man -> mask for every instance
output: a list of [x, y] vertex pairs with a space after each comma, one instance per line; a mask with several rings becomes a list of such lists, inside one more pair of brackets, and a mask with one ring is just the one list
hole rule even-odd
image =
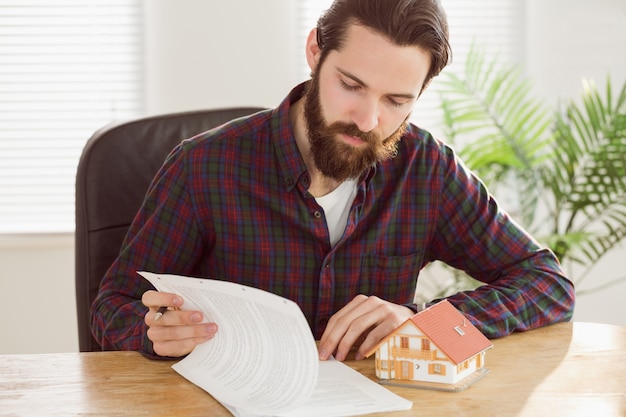
[[[151, 185], [144, 203], [130, 229], [118, 259], [107, 272], [92, 308], [94, 335], [104, 348], [139, 350], [148, 355], [176, 357], [189, 353], [196, 345], [214, 338], [220, 323], [204, 323], [201, 312], [180, 310], [183, 301], [178, 295], [156, 292], [135, 271], [143, 270], [228, 280], [268, 290], [298, 302], [320, 344], [320, 360], [332, 354], [342, 361], [353, 347], [357, 359], [417, 310], [413, 301], [419, 271], [430, 262], [438, 259], [467, 272], [486, 284], [475, 290], [452, 295], [448, 299], [490, 338], [571, 319], [575, 291], [550, 250], [541, 247], [503, 212], [479, 180], [456, 158], [451, 148], [407, 121], [416, 100], [434, 76], [444, 68], [450, 58], [446, 17], [437, 0], [336, 0], [306, 40], [306, 57], [313, 74], [310, 82], [297, 86], [276, 109], [261, 112], [185, 141], [172, 152]], [[170, 309], [156, 321], [158, 308], [164, 306]]]

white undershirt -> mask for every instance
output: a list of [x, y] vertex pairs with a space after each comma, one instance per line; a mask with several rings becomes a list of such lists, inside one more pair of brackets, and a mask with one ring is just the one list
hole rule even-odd
[[329, 232], [331, 245], [334, 247], [344, 233], [348, 218], [349, 212], [356, 195], [357, 187], [357, 179], [351, 179], [342, 183], [333, 191], [321, 197], [316, 198], [317, 203], [323, 208], [326, 218], [327, 225]]

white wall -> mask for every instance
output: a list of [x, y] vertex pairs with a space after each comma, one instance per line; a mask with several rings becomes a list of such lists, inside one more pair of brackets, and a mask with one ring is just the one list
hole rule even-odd
[[25, 236], [0, 236], [0, 295], [3, 307], [0, 316], [0, 354], [13, 353], [29, 353], [78, 351], [78, 344], [76, 310], [74, 291], [74, 274], [73, 235]]
[[145, 1], [146, 23], [146, 92], [148, 113], [152, 114], [203, 108], [244, 105], [274, 107], [296, 83], [297, 67], [303, 58], [292, 53], [297, 49], [295, 36], [297, 17], [296, 3], [290, 0], [255, 1], [251, 0], [210, 1], [202, 0], [189, 0], [163, 1]]
[[[297, 81], [295, 67], [303, 56], [294, 56], [294, 37], [295, 8], [293, 0], [276, 0], [260, 2], [252, 0], [218, 2], [202, 0], [149, 0], [145, 5], [150, 21], [146, 26], [147, 40], [146, 91], [150, 114], [199, 108], [235, 105], [273, 106], [280, 101]], [[49, 236], [0, 236], [0, 292], [4, 310], [0, 317], [0, 354], [74, 351], [78, 350], [74, 296], [73, 235]], [[549, 97], [570, 96], [578, 92], [580, 76], [594, 76], [601, 80], [608, 70], [620, 84], [626, 72], [626, 56], [623, 52], [626, 38], [626, 2], [619, 0], [526, 0], [529, 35], [527, 52], [529, 74], [536, 78], [539, 91]], [[579, 299], [575, 319], [582, 321], [594, 321], [626, 325], [626, 316], [619, 309], [626, 293], [626, 282], [608, 289]], [[581, 288], [586, 288], [624, 273], [623, 260], [626, 250], [624, 245], [603, 262]]]
[[527, 29], [526, 66], [529, 74], [534, 80], [538, 93], [554, 100], [574, 96], [581, 90], [581, 77], [594, 78], [599, 86], [603, 86], [609, 73], [614, 86], [621, 86], [626, 79], [626, 2], [622, 0], [527, 0]]

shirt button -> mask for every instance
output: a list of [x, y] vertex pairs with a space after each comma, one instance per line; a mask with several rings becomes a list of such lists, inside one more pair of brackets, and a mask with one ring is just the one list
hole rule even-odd
[[323, 217], [322, 216], [321, 212], [317, 210], [318, 211], [316, 211], [313, 213], [314, 217], [319, 219], [319, 218]]
[[286, 182], [288, 186], [292, 186], [293, 184], [293, 180], [292, 178], [288, 178], [287, 180], [286, 178]]
[[329, 319], [326, 317], [322, 318], [321, 318], [318, 323], [321, 326], [326, 326], [328, 322]]

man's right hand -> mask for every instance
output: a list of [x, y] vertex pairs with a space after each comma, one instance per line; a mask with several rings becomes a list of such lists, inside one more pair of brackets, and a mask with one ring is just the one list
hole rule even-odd
[[[153, 344], [153, 349], [155, 353], [162, 356], [179, 357], [190, 353], [196, 345], [207, 341], [213, 338], [217, 331], [217, 325], [213, 323], [203, 323], [203, 314], [199, 311], [187, 311], [179, 310], [184, 301], [179, 295], [149, 290], [142, 295], [142, 303], [149, 308], [144, 320], [148, 328], [147, 335]], [[157, 313], [160, 307], [168, 307], [167, 311], [157, 320]]]

